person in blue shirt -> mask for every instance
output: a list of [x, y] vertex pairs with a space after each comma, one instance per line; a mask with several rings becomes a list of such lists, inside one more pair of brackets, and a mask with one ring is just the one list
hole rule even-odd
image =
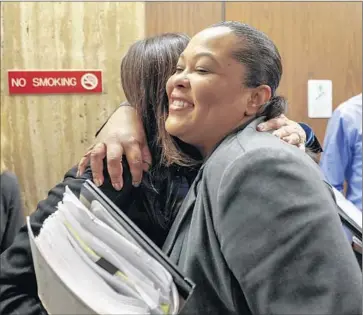
[[320, 164], [322, 170], [327, 180], [333, 186], [339, 191], [343, 193], [344, 181], [347, 185], [346, 198], [355, 205], [358, 209], [362, 210], [362, 93], [342, 103], [334, 112], [328, 124]]

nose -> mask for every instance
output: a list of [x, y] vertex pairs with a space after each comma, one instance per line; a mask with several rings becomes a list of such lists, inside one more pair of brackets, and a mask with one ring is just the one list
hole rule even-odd
[[182, 72], [178, 73], [177, 72], [174, 76], [174, 87], [186, 88], [190, 86], [190, 82], [188, 77], [185, 71]]

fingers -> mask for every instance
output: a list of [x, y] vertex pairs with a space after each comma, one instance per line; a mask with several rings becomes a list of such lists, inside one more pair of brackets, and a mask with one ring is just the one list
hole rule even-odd
[[142, 179], [143, 173], [143, 162], [142, 151], [141, 151], [139, 142], [134, 138], [133, 138], [128, 141], [127, 147], [126, 145], [125, 148], [125, 153], [132, 177], [132, 182], [133, 186], [138, 187], [140, 184]]
[[103, 175], [103, 159], [105, 158], [106, 154], [106, 147], [104, 143], [97, 143], [91, 151], [90, 156], [91, 166], [93, 179], [94, 183], [98, 186], [102, 185], [104, 180]]
[[276, 130], [282, 127], [287, 125], [289, 120], [287, 117], [282, 114], [278, 117], [273, 119], [271, 119], [258, 125], [257, 128], [258, 131], [265, 131]]
[[[290, 121], [289, 125], [281, 128], [280, 128], [282, 131], [283, 133], [284, 131], [288, 133], [287, 136], [290, 134], [296, 134], [299, 138], [300, 139], [298, 144], [301, 144], [306, 142], [306, 134], [304, 130], [299, 124], [294, 122]], [[278, 130], [277, 131], [278, 133]]]
[[132, 183], [135, 187], [139, 186], [142, 180], [143, 172], [149, 170], [151, 163], [151, 154], [146, 144], [141, 150], [140, 144], [136, 139], [131, 138], [122, 145], [116, 138], [111, 138], [106, 145], [106, 143], [97, 143], [81, 160], [79, 166], [79, 174], [83, 173], [89, 159], [94, 182], [97, 186], [101, 186], [104, 182], [103, 169], [103, 160], [107, 155], [107, 168], [113, 187], [117, 190], [121, 190], [123, 186], [123, 174], [122, 157], [125, 153], [132, 177]]
[[82, 175], [83, 174], [90, 159], [90, 151], [89, 151], [82, 157], [78, 165], [77, 175], [76, 176], [78, 177]]
[[147, 144], [145, 144], [142, 148], [141, 150], [142, 154], [143, 169], [146, 173], [149, 170], [152, 164], [152, 158], [151, 153]]
[[[107, 146], [107, 165], [109, 174], [113, 185], [116, 190], [122, 189], [123, 185], [123, 180], [122, 155], [125, 154], [132, 178], [132, 182], [133, 186], [138, 187], [142, 181], [143, 171], [144, 166], [143, 161], [142, 151], [139, 143], [135, 138], [131, 138], [126, 143], [125, 141], [124, 147], [118, 143], [109, 143]], [[147, 152], [146, 151], [146, 155], [151, 153]], [[151, 159], [146, 156], [149, 161]]]
[[116, 190], [121, 190], [123, 186], [123, 176], [122, 178], [123, 173], [122, 160], [123, 153], [124, 151], [122, 146], [118, 143], [109, 143], [107, 146], [107, 167], [111, 182], [113, 186]]
[[273, 135], [281, 139], [288, 136], [289, 135], [291, 134], [288, 132], [287, 131], [284, 127], [284, 129], [280, 128], [279, 130], [276, 130], [272, 132], [272, 136]]
[[282, 140], [292, 145], [299, 146], [301, 141], [299, 135], [295, 133], [294, 133], [290, 135], [282, 138]]
[[299, 137], [299, 135], [296, 129], [293, 125], [289, 125], [280, 128], [274, 131], [273, 132], [272, 134], [282, 139], [285, 137], [290, 136], [292, 134], [297, 134]]
[[77, 174], [76, 176], [78, 177], [82, 175], [84, 172], [90, 159], [91, 152], [94, 147], [94, 144], [92, 144], [89, 148], [88, 146], [87, 152], [81, 159], [78, 165]]
[[303, 144], [299, 144], [298, 147], [299, 149], [305, 152], [306, 152], [306, 148], [305, 143], [301, 143]]
[[284, 141], [292, 145], [298, 146], [301, 150], [305, 151], [305, 143], [306, 137], [305, 133], [302, 128], [298, 127], [300, 126], [293, 124], [281, 128], [277, 130], [275, 130], [272, 134], [278, 137]]

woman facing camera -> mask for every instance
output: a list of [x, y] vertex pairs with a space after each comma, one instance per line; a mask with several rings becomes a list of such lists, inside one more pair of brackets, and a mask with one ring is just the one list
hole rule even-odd
[[172, 226], [163, 249], [196, 284], [196, 291], [184, 310], [186, 314], [362, 314], [362, 280], [360, 271], [351, 249], [343, 233], [331, 189], [325, 182], [316, 164], [300, 150], [279, 140], [270, 134], [257, 132], [256, 127], [263, 119], [272, 118], [284, 112], [285, 100], [275, 94], [282, 74], [281, 58], [273, 42], [263, 33], [247, 25], [236, 22], [223, 22], [202, 31], [193, 37], [179, 59], [176, 72], [168, 81], [167, 88], [169, 103], [169, 113], [166, 122], [166, 130], [173, 136], [197, 148], [204, 161]]

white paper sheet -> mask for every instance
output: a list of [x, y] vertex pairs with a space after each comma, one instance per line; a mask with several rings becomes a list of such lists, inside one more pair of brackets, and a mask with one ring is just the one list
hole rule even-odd
[[[58, 210], [46, 219], [38, 236], [34, 238], [28, 216], [27, 221], [32, 252], [38, 285], [38, 293], [49, 314], [163, 314], [165, 310], [165, 305], [170, 305], [168, 313], [177, 314], [179, 307], [179, 295], [170, 273], [157, 261], [149, 255], [136, 244], [134, 240], [129, 240], [121, 234], [124, 230], [117, 221], [112, 221], [112, 227], [105, 222], [100, 220], [85, 207], [67, 187], [63, 200], [58, 205]], [[109, 273], [98, 264], [101, 258], [118, 271]], [[97, 204], [98, 211], [107, 211]], [[125, 276], [123, 281], [119, 275]]]
[[333, 187], [333, 189], [336, 199], [338, 205], [341, 209], [345, 213], [362, 229], [362, 211], [358, 209], [355, 205], [345, 198], [343, 194]]
[[331, 117], [332, 113], [332, 80], [308, 80], [308, 118], [327, 118]]

